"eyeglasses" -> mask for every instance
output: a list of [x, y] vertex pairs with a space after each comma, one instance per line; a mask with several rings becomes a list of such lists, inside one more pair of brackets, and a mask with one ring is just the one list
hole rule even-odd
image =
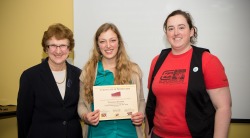
[[62, 44], [63, 45], [49, 44], [51, 45], [47, 45], [49, 49], [53, 51], [57, 49], [58, 46], [60, 49], [60, 50], [64, 51], [70, 46], [66, 45]]

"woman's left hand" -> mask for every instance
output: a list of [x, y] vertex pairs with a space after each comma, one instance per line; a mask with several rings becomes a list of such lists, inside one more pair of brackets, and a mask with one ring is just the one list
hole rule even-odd
[[143, 113], [139, 112], [132, 114], [131, 117], [132, 122], [134, 125], [138, 125], [138, 126], [142, 124], [144, 120], [144, 116]]

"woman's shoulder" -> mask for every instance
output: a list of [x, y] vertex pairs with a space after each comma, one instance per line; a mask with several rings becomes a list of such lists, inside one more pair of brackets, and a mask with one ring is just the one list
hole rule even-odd
[[140, 78], [142, 75], [142, 71], [140, 67], [137, 63], [132, 62], [131, 65], [132, 73], [133, 73], [139, 74]]
[[218, 57], [207, 51], [205, 51], [204, 53], [203, 51], [202, 60], [204, 62], [208, 62], [212, 60], [219, 60]]
[[38, 76], [42, 74], [40, 73], [43, 73], [47, 71], [46, 68], [43, 67], [42, 63], [41, 63], [34, 65], [26, 69], [21, 73], [20, 78], [30, 78], [28, 79], [33, 80], [38, 77], [40, 77]]
[[67, 66], [74, 72], [78, 74], [82, 73], [81, 72], [81, 69], [76, 66], [75, 66], [71, 64], [67, 63]]
[[135, 62], [131, 62], [131, 66], [132, 70], [136, 70], [139, 71], [141, 70], [140, 66], [136, 63]]
[[159, 53], [158, 55], [157, 55], [152, 59], [151, 63], [151, 67], [154, 67], [160, 55]]
[[42, 68], [42, 64], [41, 66], [42, 63], [40, 63], [35, 65], [34, 65], [28, 68], [23, 71], [23, 74], [32, 74], [37, 72]]

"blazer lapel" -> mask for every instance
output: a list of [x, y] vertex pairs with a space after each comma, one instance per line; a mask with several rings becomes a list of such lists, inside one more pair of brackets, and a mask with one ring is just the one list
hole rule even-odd
[[71, 90], [72, 90], [72, 86], [74, 79], [74, 73], [73, 73], [71, 68], [69, 64], [66, 62], [67, 68], [67, 74], [66, 85], [65, 94], [64, 101], [65, 101], [73, 94], [70, 94]]
[[51, 91], [52, 95], [54, 95], [54, 96], [58, 101], [62, 102], [62, 98], [59, 90], [56, 83], [52, 73], [49, 67], [48, 62], [48, 57], [46, 60], [41, 63], [42, 68], [41, 69], [41, 77], [43, 82], [44, 80], [44, 83], [48, 86]]

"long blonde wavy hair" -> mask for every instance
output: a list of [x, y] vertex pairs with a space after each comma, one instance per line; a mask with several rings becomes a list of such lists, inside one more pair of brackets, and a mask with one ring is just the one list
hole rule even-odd
[[96, 73], [96, 69], [98, 61], [100, 61], [102, 57], [102, 54], [99, 48], [98, 43], [98, 39], [101, 34], [102, 33], [107, 31], [110, 29], [117, 35], [118, 41], [118, 45], [119, 45], [117, 54], [116, 63], [116, 70], [114, 75], [115, 77], [114, 84], [118, 85], [119, 84], [130, 84], [131, 82], [131, 75], [134, 71], [134, 73], [139, 73], [131, 68], [135, 65], [136, 65], [134, 62], [130, 61], [130, 60], [125, 49], [124, 42], [120, 33], [118, 29], [114, 24], [110, 23], [105, 23], [99, 27], [94, 37], [94, 42], [92, 52], [90, 58], [87, 62], [83, 68], [83, 71], [80, 77], [80, 78], [83, 83], [84, 99], [88, 101], [88, 103], [92, 103], [93, 101], [93, 89]]

